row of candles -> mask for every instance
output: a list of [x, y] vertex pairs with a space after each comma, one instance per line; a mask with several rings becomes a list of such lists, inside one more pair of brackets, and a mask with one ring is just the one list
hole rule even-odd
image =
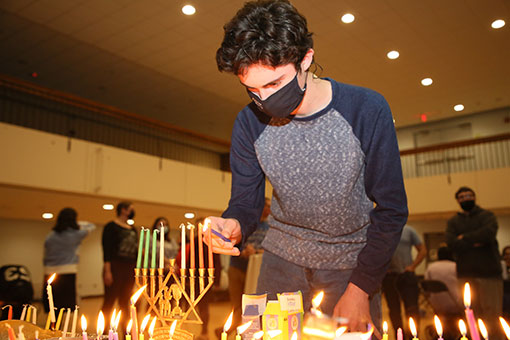
[[[186, 231], [189, 230], [190, 248], [190, 264], [189, 269], [196, 269], [195, 260], [195, 226], [188, 222], [187, 225], [183, 224], [180, 225], [181, 233], [181, 269], [186, 269]], [[154, 228], [152, 235], [152, 249], [151, 264], [150, 268], [164, 268], [164, 245], [165, 239], [163, 226], [159, 230]], [[136, 266], [136, 268], [140, 268], [149, 269], [149, 251], [151, 243], [151, 234], [149, 229], [142, 227], [139, 241], [139, 245]], [[198, 260], [200, 269], [204, 268], [203, 234], [205, 233], [210, 245], [212, 242], [212, 228], [209, 228], [210, 220], [205, 218], [203, 226], [200, 222], [197, 229], [198, 243]], [[209, 268], [214, 268], [212, 248], [208, 246], [208, 254]], [[160, 237], [159, 248], [159, 267], [156, 267], [156, 256], [158, 233]], [[142, 266], [143, 259], [143, 268]]]

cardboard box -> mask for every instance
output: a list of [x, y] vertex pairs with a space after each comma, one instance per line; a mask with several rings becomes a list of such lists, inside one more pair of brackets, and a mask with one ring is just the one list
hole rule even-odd
[[265, 333], [272, 330], [282, 330], [281, 334], [271, 339], [274, 340], [290, 340], [295, 331], [297, 335], [297, 340], [301, 340], [302, 336], [303, 312], [302, 294], [299, 290], [298, 292], [286, 293], [278, 294], [278, 301], [268, 301], [264, 312], [262, 318], [263, 329]]

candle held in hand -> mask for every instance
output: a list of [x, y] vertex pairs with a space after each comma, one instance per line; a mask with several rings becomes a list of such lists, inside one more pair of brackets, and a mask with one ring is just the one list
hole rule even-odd
[[55, 313], [54, 309], [55, 310], [53, 297], [51, 284], [55, 278], [56, 277], [56, 273], [54, 273], [48, 280], [46, 290], [47, 288], [47, 293], [49, 305], [49, 314], [51, 322], [56, 322]]
[[466, 319], [468, 324], [469, 330], [472, 340], [480, 340], [480, 338], [473, 311], [470, 307], [471, 301], [471, 295], [470, 286], [468, 282], [466, 282], [464, 288], [464, 299], [465, 311]]

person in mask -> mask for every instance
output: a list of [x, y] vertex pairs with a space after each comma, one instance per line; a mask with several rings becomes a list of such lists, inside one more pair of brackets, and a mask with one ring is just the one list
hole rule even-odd
[[[496, 237], [498, 229], [498, 223], [495, 214], [476, 205], [476, 194], [470, 187], [460, 187], [454, 195], [462, 211], [448, 220], [446, 232], [446, 239], [448, 246], [453, 252], [457, 267], [457, 273], [460, 285], [459, 289], [463, 294], [464, 282], [469, 282], [471, 290], [472, 308], [478, 317], [489, 322], [488, 329], [501, 330], [497, 323], [498, 318], [502, 313], [503, 291], [503, 283], [498, 244]], [[503, 339], [502, 334], [496, 332], [490, 339]]]
[[224, 27], [224, 37], [216, 56], [218, 69], [236, 76], [252, 101], [238, 113], [232, 132], [230, 158], [232, 174], [231, 196], [228, 207], [220, 217], [210, 217], [212, 227], [228, 238], [230, 242], [213, 237], [213, 251], [238, 256], [239, 248], [255, 230], [264, 207], [266, 178], [273, 187], [269, 228], [262, 244], [264, 255], [257, 288], [259, 293], [268, 293], [269, 299], [276, 299], [277, 293], [301, 290], [305, 309], [309, 309], [314, 295], [322, 290], [326, 293], [320, 308], [327, 314], [346, 318], [351, 331], [366, 331], [368, 322], [380, 326], [381, 310], [379, 289], [407, 218], [408, 212], [398, 147], [391, 111], [384, 97], [372, 90], [342, 83], [330, 78], [320, 78], [313, 74], [315, 53], [312, 36], [304, 16], [286, 0], [248, 1]]
[[117, 216], [114, 220], [106, 224], [103, 230], [102, 237], [103, 258], [104, 262], [103, 272], [104, 290], [104, 299], [102, 310], [105, 315], [111, 315], [116, 300], [123, 316], [122, 321], [125, 327], [130, 318], [124, 316], [129, 316], [129, 300], [131, 296], [134, 283], [134, 270], [136, 263], [138, 244], [138, 234], [134, 226], [128, 224], [128, 220], [132, 220], [135, 216], [134, 206], [131, 202], [123, 201], [117, 204], [116, 211]]

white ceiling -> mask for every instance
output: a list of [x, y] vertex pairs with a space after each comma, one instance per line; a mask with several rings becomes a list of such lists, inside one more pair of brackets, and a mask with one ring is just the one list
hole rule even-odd
[[[186, 2], [178, 0], [0, 0], [0, 73], [113, 106], [228, 141], [236, 113], [250, 100], [234, 76], [218, 73], [215, 62], [215, 53], [222, 39], [222, 27], [245, 2], [240, 0], [189, 0], [198, 10], [194, 16], [184, 16], [180, 9]], [[390, 104], [398, 127], [420, 123], [420, 114], [427, 113], [429, 120], [436, 120], [510, 105], [510, 0], [292, 0], [293, 4], [306, 16], [315, 40], [316, 60], [323, 68], [321, 75], [345, 82], [372, 88], [382, 93]], [[97, 208], [104, 203], [102, 198], [1, 186], [0, 191], [0, 216], [11, 218], [20, 217], [38, 219], [43, 208], [56, 211], [72, 202], [79, 204], [81, 214], [98, 221], [106, 221], [114, 214]], [[179, 222], [186, 208], [155, 205], [149, 202], [138, 202], [141, 223], [150, 224], [154, 216], [163, 214]], [[340, 16], [351, 11], [357, 18], [350, 26], [340, 22]], [[506, 19], [507, 26], [495, 31], [490, 26], [492, 20]], [[400, 52], [400, 59], [388, 60], [385, 53], [395, 49]], [[434, 79], [433, 86], [423, 87], [419, 82], [426, 76]], [[460, 102], [466, 106], [465, 112], [456, 113], [452, 107]], [[37, 79], [30, 76], [34, 72], [38, 73]]]

